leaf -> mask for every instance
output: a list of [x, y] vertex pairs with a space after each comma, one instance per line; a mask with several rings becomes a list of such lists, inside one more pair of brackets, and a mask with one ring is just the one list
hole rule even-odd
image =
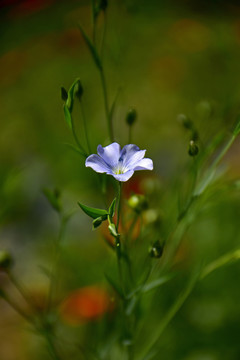
[[136, 357], [137, 360], [148, 360], [152, 359], [155, 355], [156, 353], [155, 352], [156, 346], [163, 332], [173, 318], [180, 309], [188, 297], [191, 293], [196, 283], [199, 278], [199, 272], [195, 270], [191, 276], [185, 288], [178, 296], [168, 310], [165, 315], [158, 324], [157, 329], [154, 334], [146, 345], [146, 349], [140, 349], [141, 351], [141, 355]]
[[113, 217], [115, 212], [116, 202], [116, 198], [114, 198], [109, 208], [108, 213], [109, 211], [109, 215], [112, 219]]
[[79, 25], [79, 29], [90, 52], [97, 67], [101, 70], [102, 70], [102, 65], [101, 60], [98, 54], [96, 49], [87, 35], [81, 25]]
[[97, 217], [102, 217], [103, 220], [106, 220], [108, 215], [108, 214], [107, 210], [94, 208], [84, 205], [79, 202], [78, 203], [78, 204], [83, 211], [89, 216], [94, 219], [99, 218]]
[[238, 115], [236, 122], [236, 123], [235, 127], [233, 131], [233, 135], [236, 136], [240, 133], [240, 115]]
[[240, 260], [240, 249], [238, 249], [230, 253], [228, 253], [220, 257], [209, 264], [204, 268], [201, 274], [200, 279], [202, 279], [204, 278], [211, 273], [216, 270], [231, 263], [233, 263], [239, 260]]
[[143, 287], [141, 291], [142, 293], [146, 293], [154, 289], [159, 287], [170, 280], [174, 277], [174, 274], [169, 274], [165, 276], [164, 276], [149, 283], [148, 283], [144, 286]]
[[71, 114], [67, 105], [64, 105], [64, 112], [65, 120], [68, 125], [70, 129], [71, 131], [72, 129], [72, 121]]

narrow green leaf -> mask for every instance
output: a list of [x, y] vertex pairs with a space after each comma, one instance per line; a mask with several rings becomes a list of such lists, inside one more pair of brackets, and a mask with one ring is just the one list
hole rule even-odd
[[103, 220], [106, 220], [108, 215], [108, 212], [106, 210], [102, 209], [100, 209], [89, 207], [78, 202], [78, 204], [83, 211], [89, 216], [94, 219], [99, 218], [97, 217], [102, 217]]
[[240, 133], [240, 115], [238, 115], [236, 122], [236, 123], [235, 127], [233, 131], [233, 135], [236, 136]]
[[109, 211], [109, 215], [112, 219], [115, 213], [116, 202], [116, 198], [114, 198], [109, 208], [108, 213]]
[[220, 257], [209, 264], [204, 268], [201, 274], [200, 279], [202, 279], [204, 278], [211, 273], [216, 270], [231, 263], [233, 263], [239, 260], [240, 260], [240, 249], [237, 249], [230, 253], [228, 253]]
[[100, 70], [102, 69], [102, 65], [101, 60], [98, 54], [96, 49], [87, 35], [81, 25], [79, 25], [79, 29], [89, 50], [96, 65]]
[[169, 274], [165, 276], [164, 276], [149, 283], [148, 283], [144, 286], [143, 287], [141, 291], [142, 293], [146, 293], [150, 291], [159, 287], [170, 280], [174, 277], [174, 274]]
[[150, 341], [146, 344], [146, 347], [143, 351], [141, 348], [141, 353], [140, 357], [136, 357], [137, 360], [148, 360], [152, 359], [155, 355], [155, 351], [157, 343], [163, 332], [173, 318], [180, 309], [188, 297], [191, 293], [196, 283], [199, 278], [199, 274], [198, 271], [195, 271], [190, 278], [185, 288], [178, 296], [163, 318], [161, 320], [155, 332]]
[[71, 114], [67, 106], [68, 105], [64, 105], [64, 112], [65, 120], [68, 125], [70, 129], [71, 131], [72, 129], [72, 121]]

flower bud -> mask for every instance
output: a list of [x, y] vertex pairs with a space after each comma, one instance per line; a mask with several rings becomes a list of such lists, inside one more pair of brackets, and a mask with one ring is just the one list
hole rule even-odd
[[4, 251], [0, 251], [0, 271], [6, 271], [10, 269], [12, 265], [12, 258], [10, 254], [8, 252]]
[[116, 238], [118, 235], [116, 228], [116, 226], [112, 223], [110, 224], [109, 224], [108, 228], [112, 236]]
[[144, 195], [139, 195], [135, 194], [131, 196], [128, 201], [128, 205], [134, 210], [138, 213], [140, 213], [148, 208], [148, 204], [147, 200]]
[[198, 153], [199, 149], [195, 142], [192, 140], [191, 139], [189, 146], [188, 154], [191, 156], [196, 156]]
[[81, 83], [80, 80], [78, 80], [75, 85], [74, 89], [74, 93], [76, 97], [77, 97], [80, 101], [83, 94], [83, 88]]
[[149, 253], [150, 257], [155, 258], [160, 258], [162, 256], [163, 252], [163, 246], [161, 245], [159, 240], [157, 240], [149, 249]]
[[181, 123], [184, 128], [189, 130], [193, 129], [193, 124], [191, 120], [184, 114], [180, 114], [177, 116], [177, 120]]
[[68, 97], [68, 93], [64, 87], [61, 87], [61, 97], [64, 102], [67, 101]]
[[128, 111], [127, 115], [126, 116], [126, 121], [129, 126], [132, 126], [136, 120], [137, 118], [137, 113], [135, 109], [134, 108], [130, 108]]

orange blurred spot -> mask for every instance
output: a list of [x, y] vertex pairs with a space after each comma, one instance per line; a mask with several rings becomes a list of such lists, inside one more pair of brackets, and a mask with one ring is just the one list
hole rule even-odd
[[109, 295], [106, 290], [98, 286], [89, 286], [77, 290], [71, 293], [61, 306], [60, 311], [62, 318], [67, 322], [74, 325], [88, 321], [92, 321], [99, 318], [111, 309], [111, 300]]
[[195, 20], [191, 19], [181, 19], [173, 24], [169, 32], [170, 36], [177, 44], [181, 49], [190, 52], [197, 52], [205, 50], [209, 45], [211, 38], [211, 34], [209, 28], [203, 24]]

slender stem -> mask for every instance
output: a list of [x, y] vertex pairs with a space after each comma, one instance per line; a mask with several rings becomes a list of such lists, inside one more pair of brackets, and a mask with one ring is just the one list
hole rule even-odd
[[80, 104], [82, 116], [83, 123], [85, 135], [88, 151], [90, 153], [92, 153], [89, 139], [88, 135], [87, 124], [85, 114], [84, 108], [81, 100]]
[[232, 137], [230, 139], [224, 147], [213, 163], [212, 162], [211, 169], [212, 169], [218, 165], [218, 164], [227, 152], [233, 143], [236, 138], [235, 134], [234, 136], [233, 134]]
[[[146, 350], [141, 352], [141, 360], [147, 360], [153, 359], [151, 358], [157, 354], [153, 352], [152, 352], [160, 337], [167, 326], [173, 318], [175, 315], [180, 309], [192, 291], [197, 280], [198, 280], [197, 276], [193, 276], [190, 280], [183, 292], [179, 294], [175, 301], [170, 308], [158, 326], [156, 333], [156, 335], [152, 337], [150, 342], [149, 342], [144, 350]], [[140, 359], [139, 357], [138, 360]]]
[[100, 68], [99, 69], [100, 75], [103, 92], [104, 100], [105, 113], [108, 127], [109, 135], [111, 142], [115, 141], [114, 140], [113, 129], [112, 121], [110, 115], [109, 105], [108, 98], [106, 82], [104, 71], [102, 67]]
[[121, 190], [122, 186], [121, 182], [118, 182], [118, 200], [117, 198], [118, 202], [117, 217], [117, 222], [116, 229], [118, 233], [119, 222], [120, 220], [121, 202]]
[[80, 142], [76, 133], [75, 124], [73, 118], [72, 119], [72, 132], [76, 143], [79, 148], [84, 154], [86, 157], [87, 155], [87, 153], [86, 152], [80, 143]]
[[101, 42], [100, 49], [100, 53], [102, 59], [103, 57], [103, 51], [105, 38], [106, 34], [107, 22], [107, 15], [105, 11], [104, 10], [103, 17], [103, 30]]
[[22, 286], [11, 272], [8, 272], [7, 274], [11, 282], [19, 292], [31, 308], [35, 310], [34, 307], [34, 306], [26, 291], [23, 286]]
[[128, 140], [128, 144], [131, 144], [132, 142], [132, 127], [133, 126], [129, 125], [129, 129]]
[[96, 41], [96, 24], [95, 9], [95, 1], [93, 0], [91, 0], [92, 10], [92, 28], [93, 34], [92, 32], [93, 43], [95, 47]]
[[43, 332], [45, 333], [43, 334], [49, 347], [49, 351], [51, 355], [51, 357], [55, 360], [61, 360], [61, 359], [60, 355], [59, 355], [54, 342], [53, 339], [52, 334], [46, 331], [47, 332]]
[[22, 317], [28, 322], [29, 322], [32, 326], [33, 322], [28, 315], [13, 302], [12, 301], [9, 297], [8, 297], [9, 296], [4, 293], [5, 294], [0, 296], [9, 304], [9, 306], [13, 309]]
[[58, 263], [60, 248], [60, 244], [64, 234], [66, 223], [66, 219], [63, 217], [62, 216], [60, 222], [61, 220], [60, 226], [59, 235], [55, 245], [54, 255], [54, 259], [52, 269], [50, 275], [50, 280], [48, 296], [46, 309], [49, 311], [52, 302], [54, 289], [54, 281], [56, 278], [56, 272]]

